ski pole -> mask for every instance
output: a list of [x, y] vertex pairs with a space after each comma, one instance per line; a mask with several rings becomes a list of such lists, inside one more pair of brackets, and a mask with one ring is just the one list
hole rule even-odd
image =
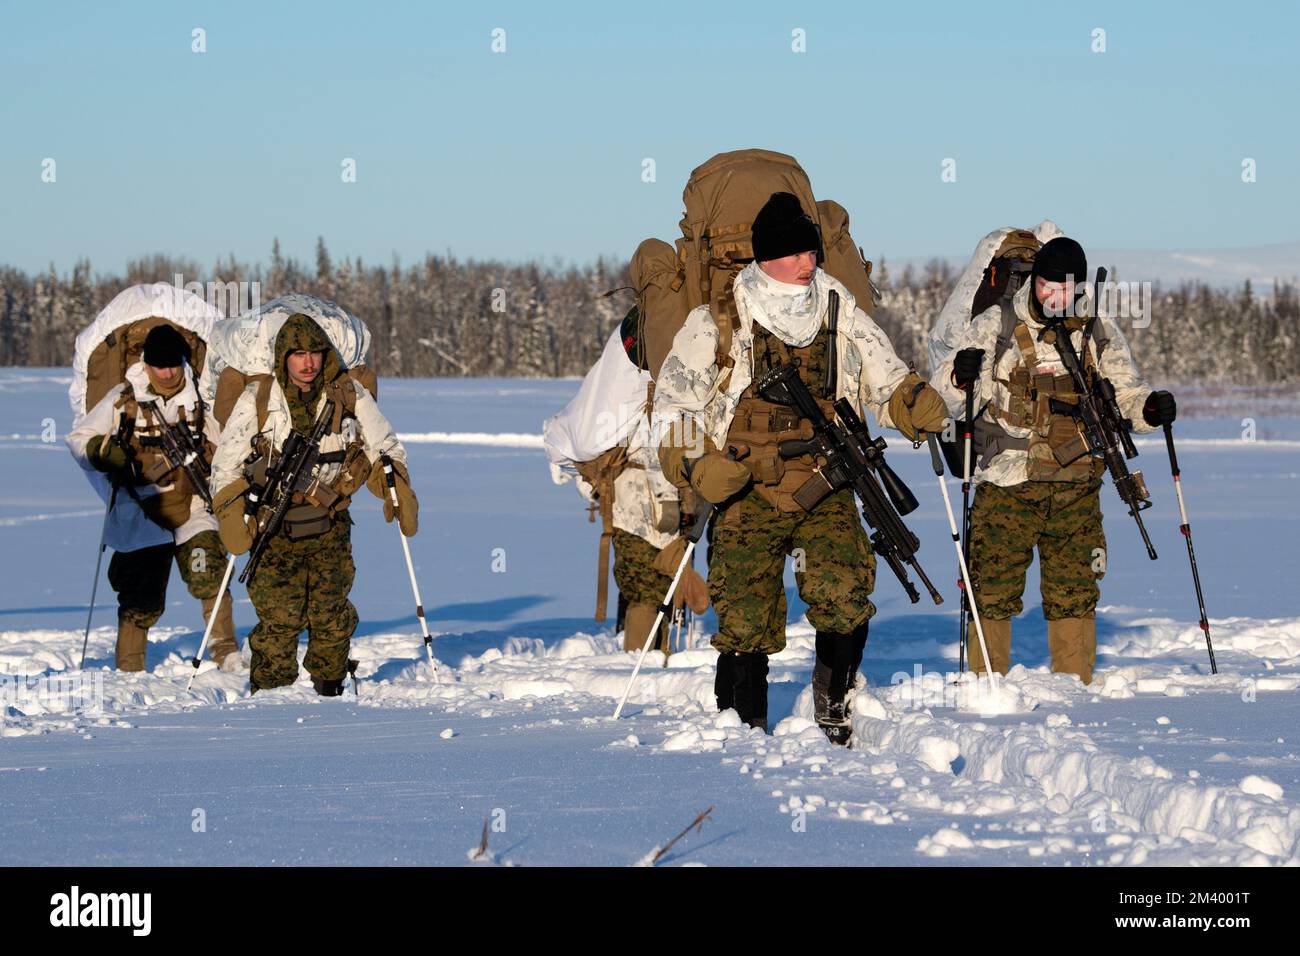
[[[665, 614], [671, 610], [671, 600], [687, 567], [691, 564], [694, 551], [715, 506], [701, 499], [701, 506], [696, 512], [693, 524], [687, 535], [687, 546], [662, 602], [655, 620], [650, 630], [651, 635], [656, 634]], [[657, 642], [648, 639], [642, 648], [621, 699], [613, 715], [614, 720], [619, 719], [647, 654], [652, 645]]]
[[236, 561], [236, 557], [233, 553], [228, 559], [216, 600], [210, 613], [200, 645], [192, 662], [194, 670], [189, 679], [186, 690], [190, 691], [199, 669], [204, 652], [214, 626], [222, 601], [225, 597]]
[[[974, 403], [974, 382], [967, 387], [965, 396], [966, 410], [966, 417], [964, 425], [963, 451], [962, 514], [961, 550], [963, 557], [969, 557], [971, 468], [972, 462]], [[963, 584], [962, 604], [959, 619], [959, 673], [965, 673], [966, 649], [970, 611], [972, 597]], [[945, 500], [947, 494], [945, 487]]]
[[[402, 531], [399, 520], [397, 526], [415, 602], [417, 615], [421, 628], [427, 658], [436, 680], [440, 679], [431, 649], [432, 639], [426, 622], [424, 609], [415, 574], [407, 537]], [[381, 460], [395, 517], [399, 507], [395, 486], [395, 474], [392, 459], [386, 455], [381, 455]]]
[[[932, 433], [926, 433], [932, 459], [932, 464], [940, 486], [950, 527], [950, 531], [957, 555], [964, 591], [968, 598], [970, 620], [974, 622], [976, 633], [991, 686], [996, 687], [996, 674], [987, 647], [979, 615], [975, 604], [966, 557], [959, 536], [953, 508], [944, 477], [944, 464], [936, 436]], [[967, 462], [967, 473], [969, 473], [969, 456]]]
[[1199, 624], [1204, 634], [1211, 667], [1212, 674], [1217, 674], [1217, 666], [1211, 640], [1209, 626], [1187, 512], [1181, 485], [1180, 470], [1176, 456], [1171, 424], [1165, 423], [1163, 427], [1181, 519], [1180, 532], [1185, 537], [1200, 617]]
[[118, 485], [114, 481], [103, 520], [90, 601], [83, 640], [83, 646], [79, 668], [84, 670], [84, 665], [87, 652], [89, 632], [93, 615], [104, 551], [106, 550], [106, 537], [110, 517], [114, 507], [118, 491]]
[[[666, 612], [670, 607], [671, 600], [697, 543], [695, 539], [690, 539], [687, 544], [685, 553], [666, 593], [650, 631], [651, 636], [656, 634]], [[619, 718], [646, 656], [651, 647], [659, 642], [647, 639], [641, 650], [631, 676], [620, 701], [613, 715], [614, 721]]]

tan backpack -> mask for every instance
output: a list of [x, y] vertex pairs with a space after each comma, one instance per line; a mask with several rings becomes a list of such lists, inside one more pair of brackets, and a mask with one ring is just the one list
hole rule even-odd
[[151, 316], [114, 329], [96, 346], [88, 360], [84, 412], [94, 408], [112, 388], [124, 382], [127, 369], [142, 358], [145, 339], [152, 329], [161, 324], [171, 325], [184, 339], [190, 348], [189, 364], [192, 370], [202, 369], [207, 344], [194, 332], [160, 317]]
[[824, 257], [821, 267], [830, 275], [841, 282], [853, 296], [858, 307], [869, 316], [874, 317], [878, 291], [871, 279], [872, 263], [865, 259], [860, 247], [856, 245], [849, 231], [849, 214], [841, 205], [831, 199], [817, 202], [817, 216], [821, 232]]
[[865, 313], [874, 314], [874, 289], [870, 280], [871, 263], [864, 261], [849, 232], [849, 216], [842, 206], [832, 201], [816, 202], [807, 175], [794, 157], [760, 148], [719, 153], [693, 171], [683, 193], [685, 211], [679, 223], [682, 235], [674, 247], [658, 239], [644, 240], [635, 252], [629, 267], [636, 297], [647, 368], [655, 378], [690, 310], [707, 303], [720, 329], [717, 357], [719, 368], [729, 369], [731, 340], [739, 321], [732, 288], [736, 275], [753, 259], [752, 226], [755, 216], [775, 191], [793, 193], [821, 230], [824, 256], [821, 267], [849, 289]]

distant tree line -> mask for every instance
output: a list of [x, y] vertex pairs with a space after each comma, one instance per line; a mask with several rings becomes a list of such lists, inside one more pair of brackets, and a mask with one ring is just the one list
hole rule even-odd
[[[0, 265], [0, 365], [69, 366], [75, 336], [119, 290], [135, 283], [184, 279], [216, 285], [259, 283], [262, 302], [292, 290], [332, 299], [361, 317], [372, 331], [371, 363], [380, 375], [403, 377], [580, 377], [598, 357], [607, 337], [633, 302], [630, 292], [606, 293], [629, 285], [626, 264], [600, 259], [583, 267], [467, 260], [429, 254], [417, 265], [366, 265], [359, 259], [333, 261], [321, 239], [313, 267], [282, 256], [276, 241], [269, 264], [245, 264], [231, 258], [204, 272], [190, 260], [159, 255], [129, 262], [124, 275], [93, 275], [89, 261], [78, 261], [67, 275], [51, 269], [33, 275]], [[1270, 296], [1259, 298], [1248, 282], [1233, 292], [1192, 281], [1167, 289], [1154, 286], [1147, 327], [1123, 326], [1144, 375], [1155, 381], [1246, 385], [1300, 380], [1300, 298], [1293, 283], [1276, 283]], [[874, 275], [883, 295], [876, 316], [902, 357], [926, 369], [926, 333], [956, 281], [957, 274], [941, 259], [894, 275], [881, 262]]]

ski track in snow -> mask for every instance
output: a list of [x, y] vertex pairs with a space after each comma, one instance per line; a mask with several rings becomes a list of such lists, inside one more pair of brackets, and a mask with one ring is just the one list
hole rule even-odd
[[[1261, 695], [1300, 688], [1300, 619], [1232, 619], [1211, 622], [1222, 673], [1214, 677], [1192, 662], [1201, 631], [1162, 618], [1141, 622], [1099, 649], [1121, 663], [1100, 668], [1090, 689], [1071, 677], [1016, 665], [995, 694], [971, 677], [953, 683], [937, 672], [897, 675], [889, 686], [868, 687], [861, 678], [854, 702], [852, 749], [834, 748], [810, 720], [813, 631], [804, 619], [789, 626], [789, 648], [772, 660], [772, 688], [801, 687], [791, 712], [767, 736], [742, 726], [733, 711], [716, 714], [711, 693], [715, 653], [707, 648], [677, 652], [664, 668], [662, 654], [651, 653], [631, 699], [628, 733], [604, 746], [663, 754], [718, 754], [723, 768], [736, 772], [734, 787], [758, 787], [793, 824], [814, 814], [869, 828], [934, 822], [913, 847], [916, 861], [1024, 863], [1257, 865], [1300, 864], [1300, 804], [1267, 776], [1250, 773], [1231, 786], [1199, 781], [1194, 772], [1179, 776], [1150, 757], [1116, 753], [1085, 721], [1089, 704], [1115, 700], [1195, 697], [1201, 707], [1235, 704], [1248, 691]], [[410, 634], [380, 634], [354, 640], [362, 693], [344, 698], [362, 708], [421, 709], [437, 714], [524, 715], [540, 702], [568, 706], [569, 717], [550, 718], [550, 724], [605, 729], [634, 661], [609, 634], [578, 634], [548, 644], [540, 638], [509, 637], [486, 649], [454, 634], [434, 639], [439, 671], [435, 680]], [[71, 675], [81, 650], [79, 631], [0, 631], [0, 672], [32, 676], [5, 682], [4, 737], [132, 729], [141, 716], [319, 702], [306, 681], [249, 699], [247, 677], [204, 664], [191, 694], [184, 691], [191, 663], [175, 650], [144, 675], [90, 669], [86, 677], [102, 683], [103, 711], [74, 715], [24, 689], [39, 675]], [[91, 664], [111, 659], [114, 629], [100, 626], [91, 633]], [[165, 645], [194, 633], [179, 628], [155, 631], [153, 640]]]

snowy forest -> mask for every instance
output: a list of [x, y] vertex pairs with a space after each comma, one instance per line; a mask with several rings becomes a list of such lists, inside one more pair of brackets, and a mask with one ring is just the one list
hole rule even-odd
[[[467, 260], [429, 254], [417, 265], [368, 266], [359, 259], [333, 261], [322, 238], [311, 266], [283, 256], [276, 241], [269, 265], [240, 263], [232, 257], [205, 271], [192, 261], [159, 255], [129, 262], [124, 275], [93, 274], [90, 261], [82, 260], [62, 276], [53, 268], [34, 275], [0, 265], [0, 365], [56, 367], [69, 365], [75, 336], [122, 287], [140, 282], [173, 281], [177, 275], [205, 284], [258, 283], [262, 302], [293, 290], [330, 298], [360, 316], [373, 331], [371, 364], [382, 377], [558, 377], [583, 375], [598, 356], [609, 333], [633, 302], [625, 264], [599, 259], [585, 267]], [[1300, 380], [1300, 298], [1294, 283], [1278, 283], [1262, 297], [1248, 283], [1229, 291], [1194, 282], [1153, 290], [1150, 323], [1146, 328], [1125, 326], [1135, 357], [1149, 378], [1165, 382], [1252, 385]], [[882, 259], [873, 275], [883, 295], [876, 316], [902, 357], [925, 371], [925, 335], [958, 277], [946, 262], [936, 259], [921, 269], [890, 270]]]

